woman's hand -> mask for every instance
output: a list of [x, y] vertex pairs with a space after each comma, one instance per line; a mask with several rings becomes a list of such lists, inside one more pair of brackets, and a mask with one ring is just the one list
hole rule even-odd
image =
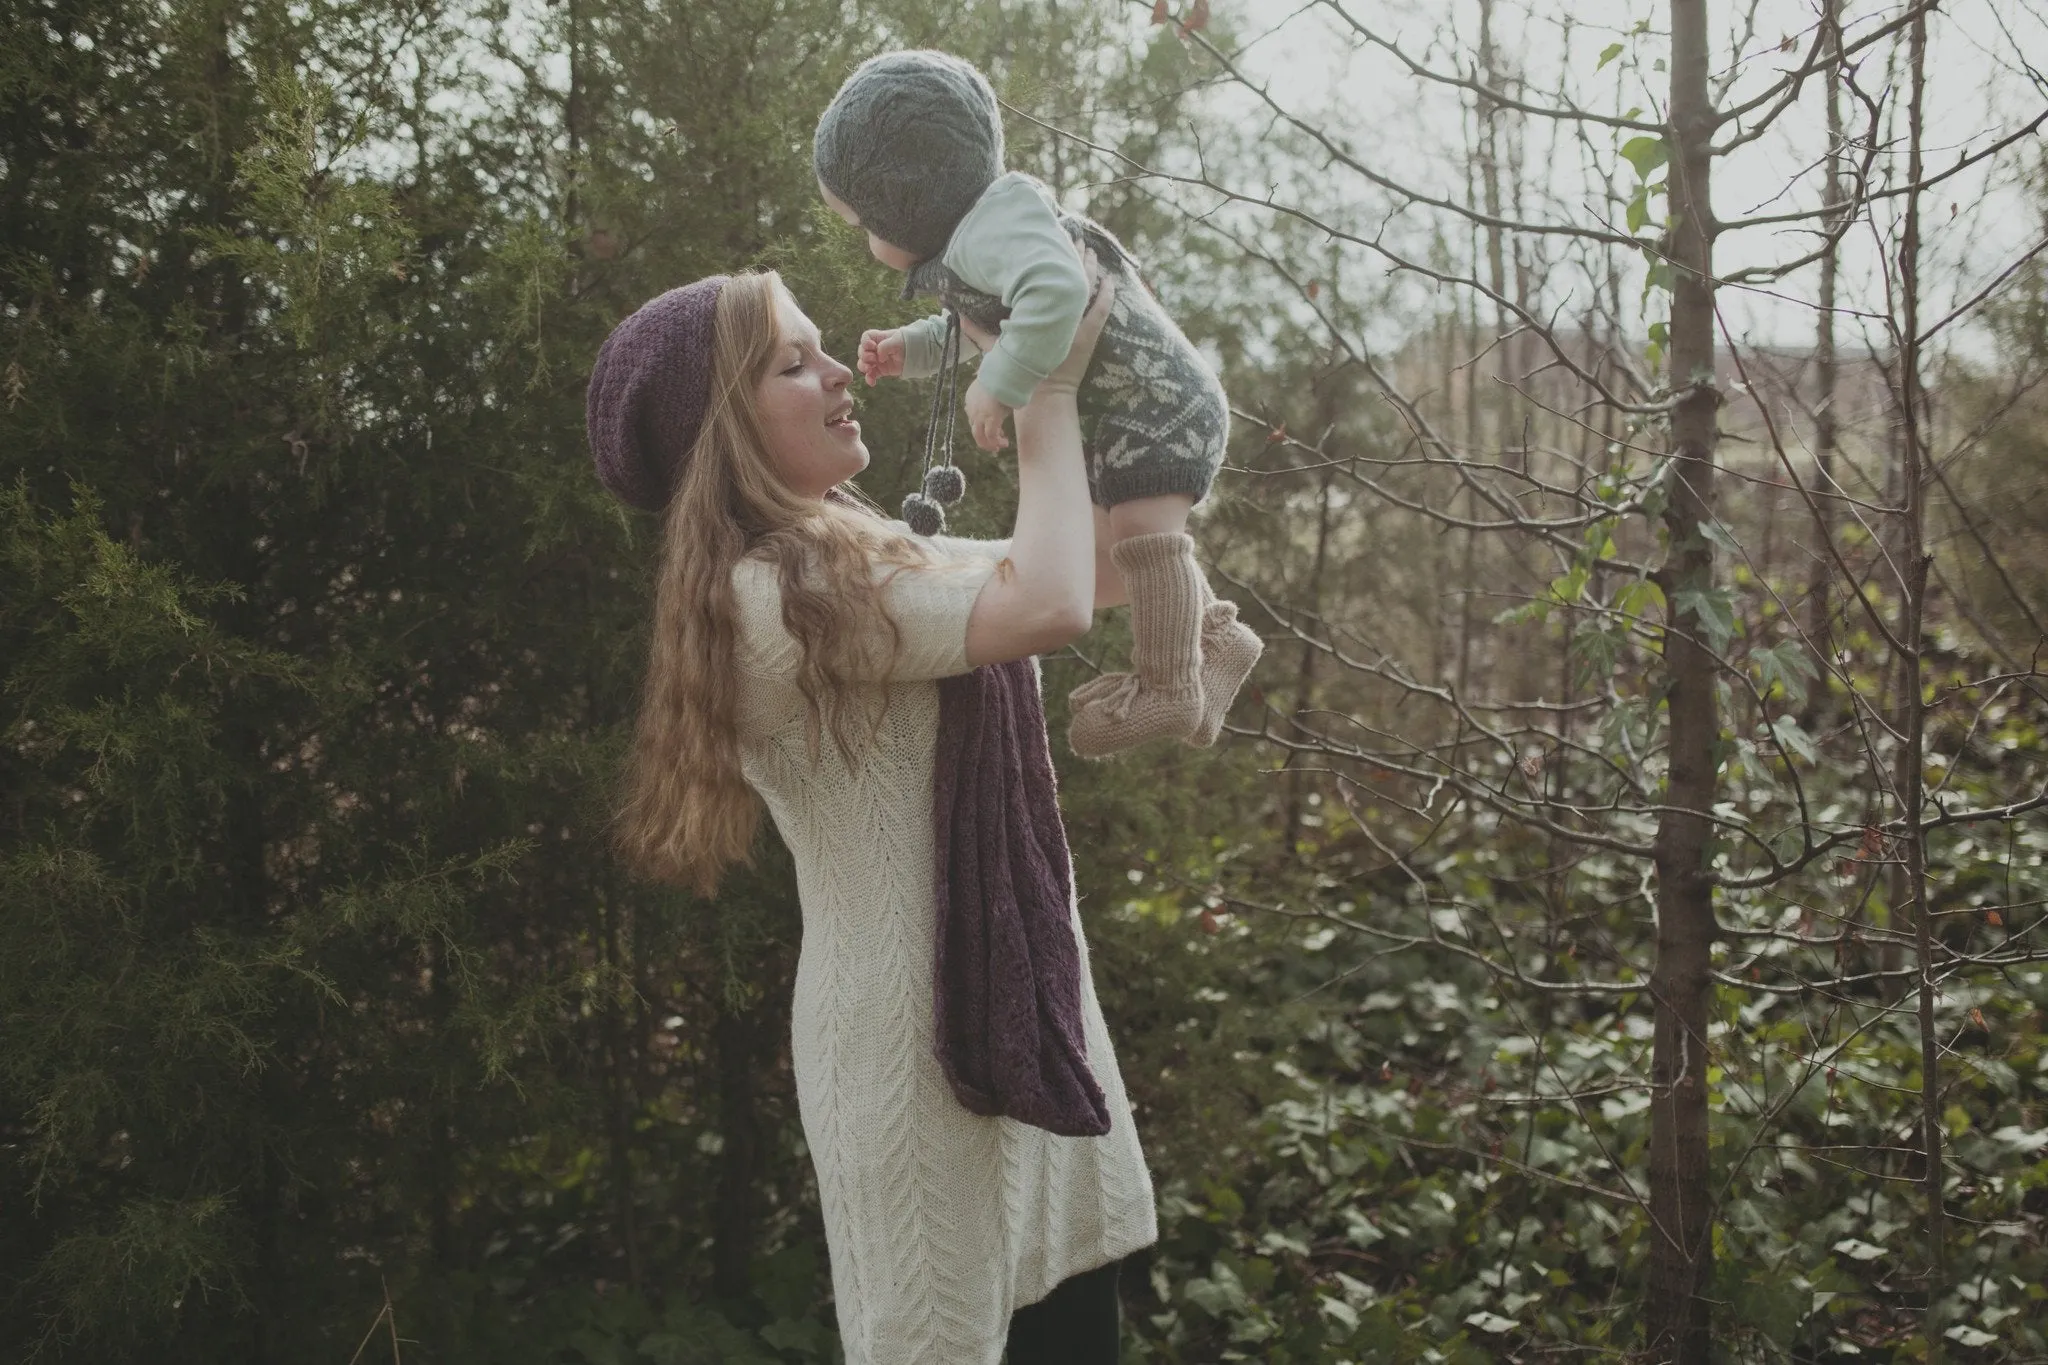
[[[1067, 358], [1034, 389], [1033, 401], [1045, 394], [1070, 395], [1076, 392], [1109, 314], [1114, 292], [1114, 281], [1101, 267], [1095, 251], [1088, 249], [1082, 252], [1085, 273], [1091, 289], [1091, 301], [1081, 320]], [[984, 355], [995, 346], [997, 336], [962, 316], [962, 333]]]
[[1109, 313], [1114, 289], [1090, 254], [1085, 256], [1088, 273], [1096, 292], [1079, 325], [1067, 359], [1036, 388], [1029, 402], [1013, 414], [1018, 451], [1018, 503], [1008, 557], [1012, 572], [992, 578], [982, 588], [967, 627], [967, 659], [975, 665], [1050, 653], [1061, 649], [1091, 628], [1095, 593], [1095, 539], [1076, 391]]

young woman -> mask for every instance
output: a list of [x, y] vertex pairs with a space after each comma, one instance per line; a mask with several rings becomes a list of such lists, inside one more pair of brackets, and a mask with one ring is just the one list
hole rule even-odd
[[[804, 929], [794, 997], [792, 1050], [801, 1119], [818, 1178], [840, 1331], [848, 1365], [997, 1365], [1007, 1344], [1010, 1365], [1114, 1365], [1118, 1352], [1117, 1263], [1157, 1237], [1152, 1187], [1091, 978], [1062, 835], [1054, 844], [1079, 976], [1073, 1038], [1084, 1041], [1096, 1135], [1075, 1136], [965, 1107], [936, 1053], [934, 754], [940, 755], [942, 681], [1060, 648], [1090, 627], [1093, 606], [1122, 600], [1114, 573], [1101, 575], [1074, 391], [1107, 313], [1112, 285], [1104, 281], [1067, 361], [1017, 414], [1019, 504], [1007, 541], [913, 537], [848, 489], [867, 461], [845, 367], [821, 351], [818, 333], [773, 273], [703, 280], [654, 299], [613, 332], [593, 373], [588, 411], [599, 476], [622, 499], [665, 515], [649, 670], [622, 814], [623, 848], [640, 871], [711, 895], [724, 868], [748, 858], [764, 803], [795, 858]], [[1046, 746], [1033, 668], [1026, 678], [1037, 754]]]

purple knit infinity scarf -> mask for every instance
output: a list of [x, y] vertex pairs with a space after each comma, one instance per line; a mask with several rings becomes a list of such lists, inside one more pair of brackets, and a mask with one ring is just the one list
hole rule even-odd
[[1104, 1094], [1088, 1069], [1083, 1026], [1080, 955], [1073, 925], [1069, 852], [1061, 821], [1036, 668], [1031, 659], [988, 665], [940, 681], [940, 716], [934, 768], [935, 885], [937, 913], [934, 1013], [937, 1057], [956, 1097], [971, 1113], [1007, 1116], [1062, 1136], [1101, 1136], [1111, 1128]]

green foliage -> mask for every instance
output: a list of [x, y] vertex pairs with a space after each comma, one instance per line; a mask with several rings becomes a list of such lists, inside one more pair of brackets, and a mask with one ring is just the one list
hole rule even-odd
[[[1192, 153], [1326, 192], [1319, 154], [1287, 133], [1203, 121], [1199, 61], [1164, 25], [1135, 45], [1114, 6], [747, 0], [656, 7], [83, 3], [0, 15], [0, 1014], [2, 1342], [43, 1361], [347, 1360], [389, 1299], [407, 1354], [483, 1363], [837, 1360], [822, 1233], [783, 1048], [800, 926], [789, 867], [773, 844], [711, 904], [626, 881], [605, 844], [611, 797], [644, 659], [651, 525], [610, 503], [585, 464], [581, 384], [615, 319], [664, 287], [749, 264], [781, 270], [836, 352], [907, 306], [814, 193], [803, 133], [850, 63], [884, 45], [941, 42], [987, 65], [1010, 105], [1153, 162]], [[1569, 846], [1488, 806], [1431, 807], [1423, 782], [1358, 766], [1342, 781], [1286, 746], [1295, 714], [1412, 726], [1411, 693], [1371, 669], [1380, 632], [1438, 628], [1448, 541], [1332, 471], [1410, 438], [1361, 372], [1281, 306], [1264, 260], [1016, 119], [1010, 154], [1122, 234], [1182, 324], [1223, 362], [1242, 421], [1200, 541], [1274, 644], [1234, 721], [1282, 739], [1062, 768], [1093, 963], [1159, 1189], [1162, 1237], [1126, 1281], [1131, 1357], [1159, 1362], [1473, 1360], [1633, 1348], [1643, 1291], [1650, 923], [1642, 860]], [[1668, 627], [1697, 630], [1726, 660], [1720, 819], [1748, 828], [1713, 855], [1733, 883], [1777, 858], [1777, 882], [1723, 888], [1711, 1059], [1718, 1273], [1731, 1357], [1910, 1356], [1921, 1218], [1910, 1184], [1920, 1039], [1880, 986], [1900, 924], [1867, 756], [1847, 692], [1882, 695], [1880, 643], [1850, 617], [1825, 668], [1796, 636], [1735, 515], [1701, 528], [1735, 574], [1673, 595], [1626, 564], [1656, 540], [1672, 473], [1647, 418], [1593, 436], [1584, 507], [1500, 621], [1587, 709], [1571, 750], [1469, 741], [1489, 790], [1572, 821], [1660, 789], [1667, 720], [1657, 661]], [[1954, 1272], [1936, 1324], [1958, 1348], [2041, 1353], [2048, 983], [1958, 972], [1938, 1000]], [[2044, 717], [2025, 688], [1954, 684], [2007, 666], [1942, 630], [1930, 642], [1930, 798], [1965, 809], [2039, 787]], [[2026, 820], [1934, 832], [1939, 936], [1959, 952], [2028, 941], [2048, 885], [2048, 831]], [[1262, 242], [1351, 333], [1398, 314], [1404, 296], [1297, 222]], [[863, 487], [886, 506], [913, 484], [925, 394], [905, 384], [859, 394], [874, 460]], [[1659, 229], [1664, 140], [1628, 140], [1630, 232]], [[1114, 619], [1045, 667], [1049, 705], [1128, 646]], [[1013, 468], [983, 460], [960, 530], [1006, 525]], [[1970, 583], [2015, 640], [2034, 607], [1972, 566]], [[2005, 471], [2034, 468], [2039, 423], [1989, 432]], [[1293, 631], [1353, 613], [1341, 671]], [[1984, 533], [2022, 541], [2027, 493], [1991, 507]], [[2039, 306], [1999, 316], [2015, 354], [2041, 339]], [[1272, 429], [1293, 413], [1335, 459], [1311, 462]], [[1603, 832], [1647, 842], [1649, 821], [1621, 814]], [[1846, 966], [1863, 975], [1845, 992], [1809, 984]], [[1436, 580], [1404, 599], [1396, 568]]]

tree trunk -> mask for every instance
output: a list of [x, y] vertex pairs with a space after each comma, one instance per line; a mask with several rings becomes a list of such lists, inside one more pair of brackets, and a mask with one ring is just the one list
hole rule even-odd
[[[1831, 645], [1831, 587], [1835, 568], [1825, 546], [1832, 540], [1835, 455], [1839, 433], [1835, 402], [1838, 382], [1835, 325], [1839, 255], [1838, 244], [1827, 251], [1821, 261], [1815, 354], [1816, 388], [1814, 412], [1816, 547], [1810, 557], [1805, 631], [1816, 653], [1817, 679], [1802, 714], [1804, 729], [1815, 730], [1823, 716]], [[1829, 63], [1826, 70], [1827, 173], [1824, 194], [1829, 212], [1823, 220], [1830, 232], [1840, 229], [1839, 210], [1844, 201], [1841, 150], [1843, 129], [1840, 102], [1839, 55], [1840, 51], [1839, 0], [1822, 0], [1821, 18]]]
[[721, 1002], [713, 1028], [720, 1137], [719, 1168], [713, 1215], [713, 1295], [729, 1301], [745, 1299], [751, 1291], [751, 1266], [759, 1227], [757, 1186], [764, 1163], [759, 1081], [769, 1062], [769, 1049], [761, 1045], [775, 1012], [764, 1000], [739, 1010]]
[[566, 175], [567, 184], [564, 205], [564, 222], [573, 239], [581, 230], [580, 186], [582, 178], [582, 149], [583, 95], [581, 49], [581, 16], [578, 0], [567, 0], [568, 84], [563, 114], [568, 160]]
[[[1920, 194], [1907, 194], [1899, 260], [1900, 300], [1899, 382], [1903, 447], [1898, 564], [1902, 581], [1899, 628], [1899, 716], [1901, 735], [1893, 777], [1903, 824], [1903, 893], [1895, 904], [1899, 911], [1910, 905], [1917, 953], [1925, 1212], [1928, 1255], [1927, 1300], [1923, 1320], [1929, 1361], [1941, 1358], [1943, 1343], [1935, 1311], [1946, 1278], [1939, 1047], [1934, 1014], [1934, 965], [1923, 828], [1924, 718], [1921, 635], [1930, 558], [1925, 550], [1924, 503], [1926, 464], [1919, 369], [1918, 256], [1920, 244]], [[1923, 173], [1923, 102], [1925, 79], [1926, 13], [1917, 14], [1910, 29], [1909, 184], [1918, 185]]]
[[[1486, 226], [1488, 282], [1495, 299], [1495, 313], [1499, 336], [1504, 337], [1512, 328], [1505, 303], [1506, 283], [1504, 231], [1501, 226], [1502, 198], [1498, 117], [1501, 111], [1498, 102], [1485, 93], [1476, 95], [1479, 139], [1478, 149], [1485, 209], [1490, 221]], [[1479, 0], [1479, 60], [1480, 84], [1487, 90], [1498, 90], [1503, 82], [1491, 33], [1493, 0]], [[1504, 341], [1492, 364], [1515, 377], [1507, 362], [1508, 344]]]
[[461, 1269], [455, 1238], [456, 1164], [453, 1134], [456, 1112], [453, 1093], [456, 1085], [452, 1058], [456, 1050], [450, 1028], [455, 1005], [446, 945], [432, 940], [427, 946], [430, 999], [435, 1045], [433, 1092], [426, 1106], [430, 1128], [426, 1161], [426, 1176], [431, 1252], [437, 1270], [444, 1273]]
[[[1313, 630], [1323, 621], [1323, 586], [1332, 530], [1331, 493], [1337, 466], [1328, 455], [1325, 441], [1324, 467], [1319, 481], [1317, 535], [1307, 589], [1309, 620], [1305, 623]], [[1290, 750], [1286, 763], [1288, 770], [1286, 803], [1282, 818], [1283, 847], [1291, 856], [1302, 835], [1302, 820], [1312, 778], [1295, 767], [1297, 753]], [[1315, 707], [1315, 672], [1320, 651], [1306, 643], [1302, 644], [1293, 701], [1293, 726], [1298, 736], [1313, 741], [1317, 736], [1304, 719]], [[1329, 431], [1334, 405], [1326, 389], [1318, 405], [1318, 430]]]
[[1706, 1073], [1711, 950], [1714, 934], [1709, 813], [1716, 793], [1719, 726], [1714, 658], [1700, 637], [1702, 618], [1686, 594], [1711, 592], [1715, 583], [1711, 548], [1699, 529], [1713, 513], [1718, 393], [1715, 381], [1710, 142], [1715, 123], [1708, 85], [1707, 0], [1673, 0], [1669, 146], [1671, 230], [1665, 246], [1673, 274], [1670, 362], [1677, 403], [1671, 418], [1672, 455], [1667, 509], [1668, 555], [1657, 576], [1669, 604], [1664, 649], [1669, 715], [1668, 801], [1655, 834], [1657, 953], [1651, 991], [1656, 1002], [1650, 1166], [1652, 1227], [1646, 1327], [1652, 1359], [1706, 1365], [1710, 1353], [1711, 1207]]
[[[1456, 582], [1459, 586], [1458, 639], [1455, 679], [1456, 692], [1460, 700], [1467, 696], [1473, 662], [1478, 562], [1477, 532], [1469, 526], [1458, 530], [1460, 560]], [[1466, 366], [1464, 377], [1464, 445], [1459, 458], [1475, 458], [1482, 442], [1483, 422], [1478, 387], [1479, 361]], [[1479, 345], [1478, 303], [1475, 296], [1467, 323], [1467, 356], [1475, 354]], [[1448, 507], [1457, 512], [1462, 497], [1465, 509], [1478, 508], [1477, 495], [1460, 486], [1455, 486]]]
[[643, 1285], [635, 1195], [633, 1116], [636, 1101], [631, 1053], [637, 1051], [638, 1040], [628, 1038], [626, 1007], [619, 997], [618, 981], [633, 978], [629, 958], [636, 956], [629, 930], [622, 932], [623, 899], [615, 886], [608, 886], [600, 912], [600, 948], [605, 974], [601, 1023], [605, 1061], [606, 1124], [615, 1233], [626, 1284], [637, 1293]]

